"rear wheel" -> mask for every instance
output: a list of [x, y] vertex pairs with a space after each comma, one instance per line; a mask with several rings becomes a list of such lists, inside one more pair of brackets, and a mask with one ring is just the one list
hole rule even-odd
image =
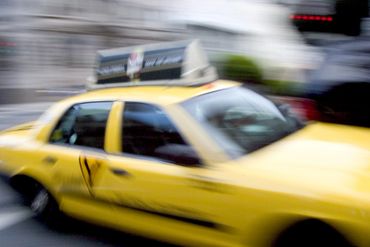
[[19, 192], [21, 193], [24, 199], [24, 204], [30, 208], [38, 219], [52, 225], [58, 224], [62, 218], [62, 214], [59, 209], [58, 203], [46, 188], [44, 188], [41, 184], [29, 177], [23, 176], [12, 178], [11, 182], [12, 186]]
[[62, 214], [59, 209], [59, 207], [56, 201], [52, 196], [45, 188], [38, 184], [36, 184], [35, 187], [36, 188], [34, 192], [31, 196], [28, 205], [31, 209], [37, 218], [51, 226], [58, 226], [60, 223], [62, 218]]
[[51, 199], [49, 193], [43, 188], [36, 192], [36, 193], [30, 203], [30, 207], [33, 212], [38, 216], [45, 215], [52, 205], [51, 204]]

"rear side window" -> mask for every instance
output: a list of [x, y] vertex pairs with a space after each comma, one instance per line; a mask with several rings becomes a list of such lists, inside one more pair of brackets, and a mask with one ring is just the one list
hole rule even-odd
[[104, 141], [107, 121], [112, 104], [112, 102], [93, 102], [87, 103], [77, 104], [71, 107], [62, 117], [56, 127], [53, 131], [50, 138], [50, 143], [73, 145], [104, 149]]

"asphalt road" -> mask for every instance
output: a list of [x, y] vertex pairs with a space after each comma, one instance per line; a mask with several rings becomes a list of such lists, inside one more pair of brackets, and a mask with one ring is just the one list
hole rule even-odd
[[[52, 228], [41, 222], [35, 218], [30, 210], [22, 204], [22, 198], [14, 191], [9, 186], [2, 178], [0, 181], [0, 246], [35, 247], [51, 246], [55, 247], [70, 246], [98, 247], [107, 246], [171, 246], [166, 244], [147, 239], [134, 236], [102, 227], [94, 226], [86, 223], [71, 219], [65, 220], [60, 228]], [[0, 130], [23, 122], [35, 120], [51, 103], [44, 103], [25, 104], [11, 105], [0, 105]]]

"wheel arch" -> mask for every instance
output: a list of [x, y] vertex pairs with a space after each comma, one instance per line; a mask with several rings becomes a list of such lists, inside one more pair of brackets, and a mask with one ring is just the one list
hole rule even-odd
[[347, 243], [350, 243], [349, 237], [347, 235], [343, 230], [343, 228], [334, 223], [329, 220], [318, 217], [301, 215], [282, 214], [280, 215], [270, 215], [258, 220], [252, 230], [249, 230], [247, 235], [253, 237], [248, 237], [247, 243], [253, 246], [276, 246], [276, 242], [285, 234], [289, 233], [294, 230], [304, 225], [308, 228], [311, 227], [321, 227], [329, 230]]
[[35, 184], [40, 186], [47, 190], [53, 198], [53, 199], [57, 201], [57, 197], [54, 191], [48, 186], [48, 182], [44, 180], [42, 176], [38, 176], [31, 172], [29, 172], [23, 171], [23, 172], [15, 174], [9, 178], [9, 182], [10, 186], [18, 192], [27, 197], [31, 196], [34, 191], [32, 191], [33, 188]]
[[333, 238], [340, 243], [343, 243], [343, 246], [351, 246], [350, 242], [344, 234], [336, 227], [332, 224], [322, 219], [316, 218], [310, 218], [306, 217], [308, 218], [304, 218], [294, 221], [277, 231], [270, 244], [270, 246], [278, 247], [280, 242], [286, 237], [292, 234], [296, 234], [299, 238], [299, 234], [308, 233], [306, 232], [314, 231], [317, 233], [322, 233], [324, 237], [329, 237]]

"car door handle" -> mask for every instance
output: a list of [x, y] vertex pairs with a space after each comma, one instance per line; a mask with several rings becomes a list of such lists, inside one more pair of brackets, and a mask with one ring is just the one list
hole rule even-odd
[[57, 158], [50, 156], [48, 156], [44, 158], [43, 161], [44, 164], [53, 165], [57, 162]]
[[123, 169], [116, 168], [112, 168], [110, 169], [112, 173], [118, 176], [130, 176], [130, 173]]

